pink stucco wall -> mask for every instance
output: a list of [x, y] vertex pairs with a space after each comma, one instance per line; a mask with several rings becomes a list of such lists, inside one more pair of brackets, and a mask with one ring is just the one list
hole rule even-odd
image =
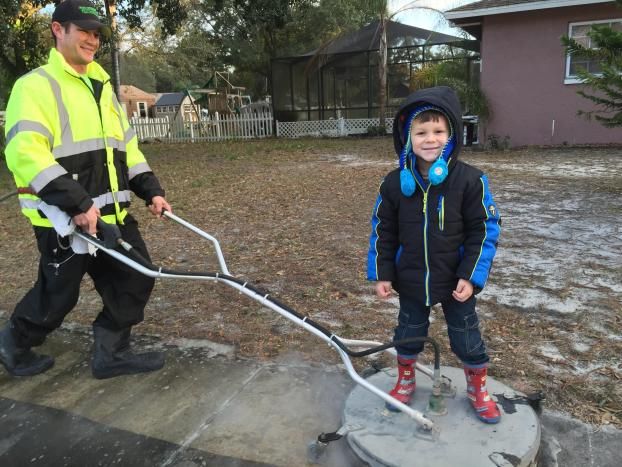
[[[524, 145], [622, 143], [622, 128], [608, 129], [595, 122], [589, 122], [576, 114], [578, 109], [589, 110], [593, 107], [590, 101], [577, 95], [576, 91], [582, 86], [564, 84], [565, 68], [565, 56], [560, 40], [561, 36], [568, 33], [568, 26], [570, 22], [622, 18], [622, 10], [612, 5], [591, 5], [571, 8], [559, 8], [484, 17], [481, 50], [482, 63], [481, 86], [488, 99], [493, 114], [487, 126], [480, 130], [480, 142], [493, 133], [501, 138], [509, 134], [511, 146]], [[553, 133], [553, 120], [555, 120], [555, 129]]]

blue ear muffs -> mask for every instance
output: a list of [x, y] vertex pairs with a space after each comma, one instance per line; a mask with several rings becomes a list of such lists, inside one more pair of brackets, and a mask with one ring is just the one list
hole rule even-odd
[[411, 172], [408, 168], [403, 168], [400, 172], [400, 180], [401, 190], [404, 195], [408, 197], [412, 196], [415, 192], [416, 186], [415, 180]]
[[442, 183], [446, 178], [448, 174], [448, 167], [447, 163], [441, 155], [432, 165], [431, 165], [428, 172], [428, 176], [429, 182], [433, 185], [438, 185]]
[[404, 196], [409, 197], [413, 195], [416, 189], [416, 183], [413, 175], [408, 166], [409, 159], [412, 162], [411, 140], [410, 133], [410, 128], [414, 116], [411, 116], [404, 127], [407, 131], [406, 143], [405, 144], [400, 155], [400, 185], [401, 191]]

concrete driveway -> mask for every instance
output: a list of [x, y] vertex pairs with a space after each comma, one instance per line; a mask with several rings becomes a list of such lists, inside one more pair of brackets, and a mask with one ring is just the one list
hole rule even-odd
[[[87, 330], [63, 328], [52, 335], [40, 350], [55, 356], [56, 364], [50, 371], [32, 378], [13, 378], [0, 368], [0, 465], [7, 466], [216, 466], [307, 466], [307, 445], [321, 433], [339, 429], [344, 401], [353, 386], [350, 379], [340, 368], [311, 365], [298, 361], [261, 362], [235, 359], [231, 348], [202, 341], [185, 341], [166, 346], [167, 366], [159, 372], [102, 380], [92, 379], [88, 362], [91, 336]], [[541, 466], [570, 466], [617, 467], [622, 464], [618, 447], [622, 441], [620, 430], [592, 428], [562, 415], [545, 411], [542, 418], [543, 434]], [[344, 439], [330, 444], [325, 466], [354, 467], [364, 465], [350, 451]], [[153, 338], [140, 337], [137, 342], [141, 348], [159, 347]]]

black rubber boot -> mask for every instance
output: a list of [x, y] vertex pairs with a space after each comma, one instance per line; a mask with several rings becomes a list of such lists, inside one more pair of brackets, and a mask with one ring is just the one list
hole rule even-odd
[[0, 361], [7, 371], [14, 376], [32, 376], [42, 373], [51, 368], [54, 364], [54, 359], [50, 356], [37, 354], [29, 348], [23, 348], [17, 347], [14, 336], [8, 323], [0, 332]]
[[105, 379], [123, 375], [127, 375], [154, 371], [161, 369], [164, 365], [164, 354], [161, 352], [149, 352], [140, 354], [136, 354], [131, 351], [129, 342], [130, 334], [130, 328], [118, 331], [111, 330], [98, 326], [93, 326], [94, 336], [94, 342], [92, 363], [91, 367], [93, 376], [98, 379]]

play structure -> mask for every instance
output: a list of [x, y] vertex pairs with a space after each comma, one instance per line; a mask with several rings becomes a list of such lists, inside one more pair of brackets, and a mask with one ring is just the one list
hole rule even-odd
[[194, 94], [199, 94], [202, 96], [198, 100], [202, 105], [202, 107], [207, 108], [210, 114], [217, 112], [220, 114], [225, 114], [239, 113], [242, 108], [251, 103], [251, 96], [244, 93], [247, 88], [233, 85], [230, 81], [229, 72], [223, 71], [215, 71], [204, 87], [190, 90]]
[[[118, 226], [98, 222], [99, 238], [74, 230], [75, 236], [141, 273], [154, 278], [217, 281], [233, 288], [298, 325], [330, 345], [339, 355], [349, 375], [356, 384], [346, 400], [340, 428], [333, 433], [323, 433], [308, 446], [308, 460], [312, 463], [323, 463], [331, 442], [345, 437], [350, 447], [359, 458], [372, 466], [473, 467], [536, 466], [541, 433], [537, 414], [541, 395], [526, 396], [491, 378], [487, 382], [488, 390], [496, 399], [502, 415], [500, 423], [493, 425], [484, 424], [477, 419], [467, 399], [465, 378], [461, 369], [440, 366], [440, 353], [438, 344], [430, 337], [408, 339], [398, 342], [380, 343], [374, 341], [343, 339], [310, 318], [297, 312], [247, 281], [233, 276], [229, 271], [219, 244], [216, 238], [170, 212], [164, 212], [165, 217], [192, 231], [213, 244], [220, 270], [215, 272], [192, 272], [168, 270], [151, 264], [122, 239]], [[383, 369], [365, 378], [355, 370], [351, 360], [384, 351], [395, 355], [395, 345], [418, 341], [426, 341], [434, 350], [434, 364], [432, 369], [417, 363], [417, 370], [427, 377], [418, 379], [416, 395], [409, 407], [387, 394], [395, 380], [395, 369]], [[394, 405], [400, 412], [390, 412], [385, 407], [385, 402]]]

